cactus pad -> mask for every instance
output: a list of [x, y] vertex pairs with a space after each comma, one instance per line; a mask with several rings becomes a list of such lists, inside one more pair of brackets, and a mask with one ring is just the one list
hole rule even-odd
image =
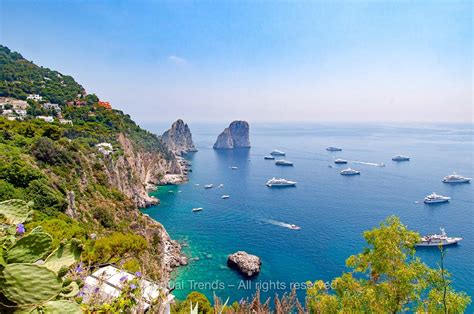
[[30, 208], [31, 204], [24, 201], [15, 199], [0, 202], [0, 221], [9, 224], [14, 225], [25, 222], [28, 218], [31, 212], [32, 212]]
[[9, 264], [5, 266], [0, 279], [0, 286], [3, 293], [9, 300], [21, 305], [33, 305], [47, 301], [57, 296], [62, 288], [62, 281], [57, 277], [56, 273], [46, 268], [32, 264]]
[[64, 266], [68, 268], [78, 261], [80, 257], [81, 251], [76, 243], [69, 243], [59, 247], [48, 256], [43, 266], [48, 268], [58, 273], [60, 269]]
[[42, 232], [33, 232], [28, 235], [24, 237], [19, 240], [8, 250], [7, 257], [7, 263], [32, 263], [42, 258], [51, 251], [52, 245], [52, 239], [50, 235], [46, 233]]

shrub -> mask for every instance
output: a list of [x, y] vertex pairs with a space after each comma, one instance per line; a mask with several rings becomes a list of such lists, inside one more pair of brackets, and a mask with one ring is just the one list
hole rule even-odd
[[115, 257], [122, 257], [126, 254], [130, 254], [136, 256], [143, 252], [147, 247], [147, 242], [145, 238], [141, 236], [130, 233], [114, 232], [110, 235], [96, 240], [94, 245], [92, 254], [89, 258], [94, 262], [106, 262]]

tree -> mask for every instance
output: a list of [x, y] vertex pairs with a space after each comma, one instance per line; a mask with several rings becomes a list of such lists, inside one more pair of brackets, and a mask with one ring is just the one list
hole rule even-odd
[[[446, 273], [443, 266], [440, 270], [432, 269], [420, 261], [415, 255], [415, 245], [419, 240], [419, 235], [415, 232], [409, 230], [395, 217], [390, 217], [378, 227], [363, 234], [369, 246], [361, 253], [350, 257], [346, 260], [346, 265], [354, 270], [332, 280], [331, 287], [335, 290], [335, 294], [328, 294], [329, 290], [322, 281], [317, 281], [307, 291], [308, 306], [310, 313], [359, 312], [394, 313], [409, 311], [427, 311], [437, 313], [454, 313], [463, 312], [470, 302], [470, 298], [464, 293], [457, 293], [450, 287], [445, 279]], [[448, 297], [443, 298], [444, 291]]]

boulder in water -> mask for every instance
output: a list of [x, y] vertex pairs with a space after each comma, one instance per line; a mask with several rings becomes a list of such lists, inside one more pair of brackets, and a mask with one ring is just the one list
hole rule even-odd
[[244, 251], [239, 251], [235, 253], [230, 255], [229, 254], [227, 261], [227, 265], [232, 268], [239, 270], [242, 274], [248, 277], [252, 277], [258, 274], [260, 271], [262, 263], [260, 258], [258, 256], [252, 255]]

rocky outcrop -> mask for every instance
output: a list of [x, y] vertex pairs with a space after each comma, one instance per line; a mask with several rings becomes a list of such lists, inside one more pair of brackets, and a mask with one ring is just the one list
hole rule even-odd
[[124, 153], [115, 159], [108, 158], [105, 163], [108, 180], [112, 185], [132, 199], [136, 206], [142, 208], [151, 206], [158, 203], [158, 199], [148, 195], [148, 192], [155, 186], [167, 175], [173, 175], [174, 181], [180, 183], [185, 182], [187, 178], [176, 158], [167, 159], [159, 153], [136, 150], [129, 138], [121, 133], [117, 139]]
[[239, 251], [235, 253], [228, 256], [227, 263], [229, 267], [239, 270], [244, 276], [251, 277], [257, 275], [260, 271], [262, 263], [259, 257], [254, 255], [249, 254], [244, 251]]
[[169, 130], [163, 133], [162, 139], [169, 149], [177, 155], [181, 155], [185, 154], [189, 152], [193, 152], [197, 151], [192, 139], [192, 135], [188, 126], [180, 118], [175, 122], [174, 122]]
[[245, 148], [250, 148], [249, 131], [249, 124], [245, 121], [233, 121], [218, 137], [213, 147], [215, 149], [222, 149]]

